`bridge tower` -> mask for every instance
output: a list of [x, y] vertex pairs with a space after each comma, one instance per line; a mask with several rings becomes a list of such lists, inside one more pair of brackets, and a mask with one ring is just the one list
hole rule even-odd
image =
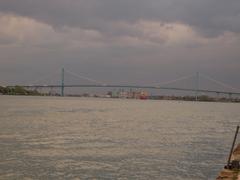
[[199, 87], [199, 72], [197, 72], [196, 75], [196, 83], [195, 96], [195, 100], [198, 101], [198, 97]]
[[64, 68], [62, 68], [61, 79], [61, 96], [64, 96]]

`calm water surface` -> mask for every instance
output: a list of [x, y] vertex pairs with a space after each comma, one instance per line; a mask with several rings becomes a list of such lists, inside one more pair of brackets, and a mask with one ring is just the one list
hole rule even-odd
[[222, 168], [228, 155], [236, 126], [240, 121], [240, 104], [224, 103], [210, 103], [167, 101], [105, 99], [46, 97], [22, 97], [0, 96], [0, 179], [134, 179], [199, 180], [214, 179]]

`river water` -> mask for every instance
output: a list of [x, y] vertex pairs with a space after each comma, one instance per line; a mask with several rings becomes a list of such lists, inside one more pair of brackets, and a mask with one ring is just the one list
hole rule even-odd
[[198, 180], [214, 179], [225, 164], [233, 138], [236, 126], [240, 121], [240, 104], [223, 103], [168, 101], [111, 99], [60, 97], [38, 97], [0, 96], [0, 179], [129, 179], [151, 179], [174, 180]]

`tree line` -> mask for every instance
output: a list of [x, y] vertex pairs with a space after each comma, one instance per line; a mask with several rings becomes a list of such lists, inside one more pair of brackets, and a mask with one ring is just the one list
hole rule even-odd
[[8, 87], [4, 87], [0, 86], [0, 94], [7, 95], [42, 95], [36, 90], [28, 90], [20, 86]]

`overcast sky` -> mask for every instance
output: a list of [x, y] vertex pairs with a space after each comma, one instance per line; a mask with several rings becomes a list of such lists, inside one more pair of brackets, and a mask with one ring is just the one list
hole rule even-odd
[[108, 83], [116, 83], [150, 84], [159, 83], [200, 72], [235, 87], [240, 88], [240, 0], [110, 0], [0, 0], [0, 84], [29, 83], [40, 77], [50, 75], [63, 67], [73, 72], [87, 76]]

